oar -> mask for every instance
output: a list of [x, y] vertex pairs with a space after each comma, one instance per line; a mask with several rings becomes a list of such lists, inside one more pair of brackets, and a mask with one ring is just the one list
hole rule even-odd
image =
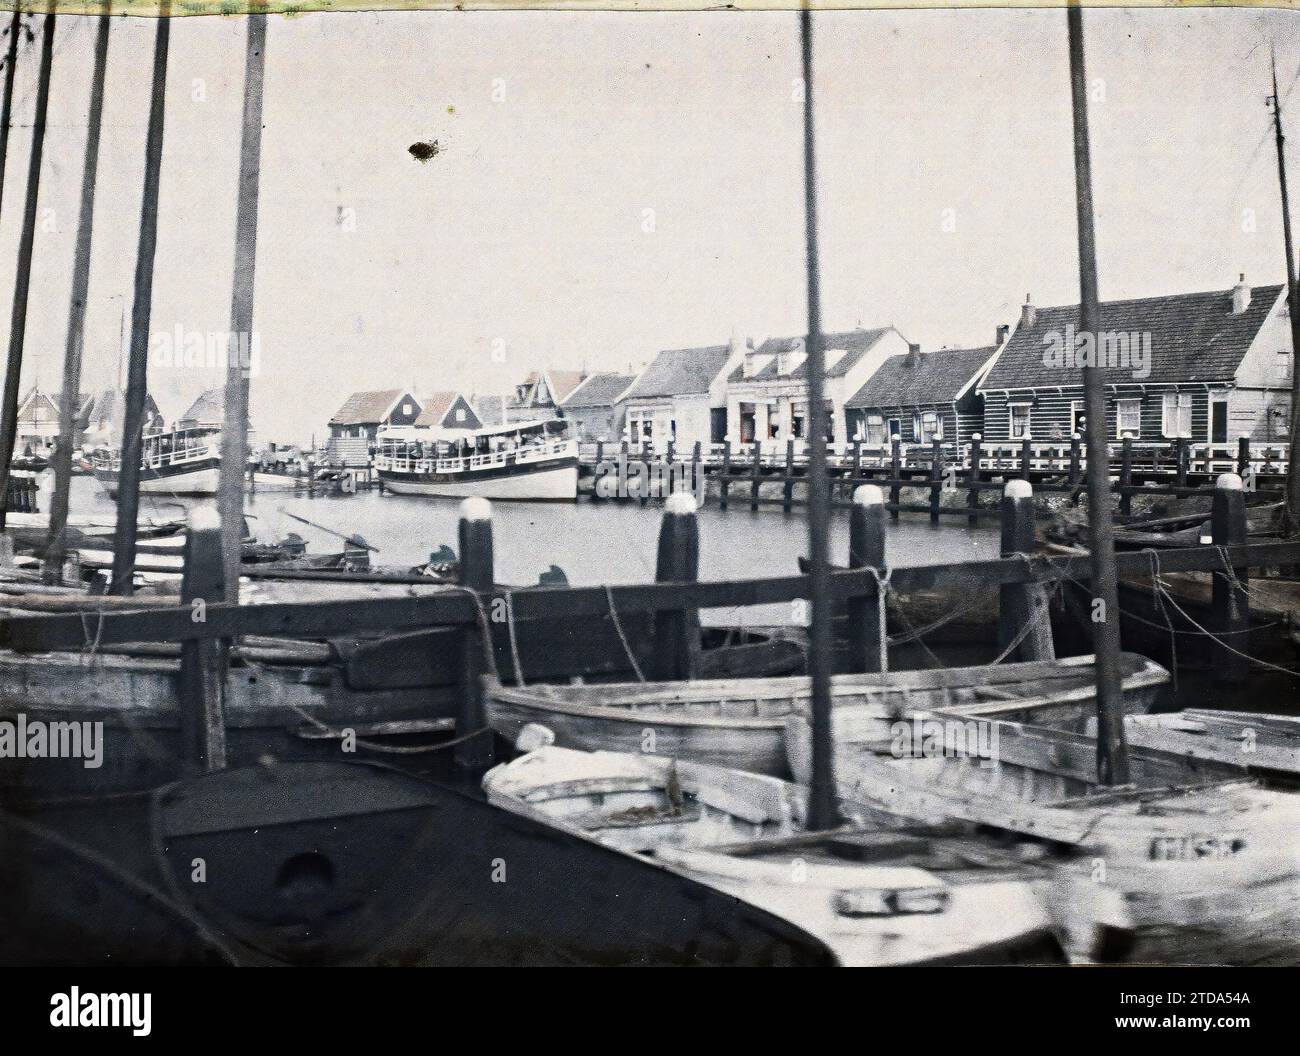
[[346, 535], [307, 519], [289, 512], [280, 506], [279, 512], [299, 522], [325, 532], [357, 547], [363, 548], [370, 552], [379, 553], [379, 549], [370, 545], [358, 535]]

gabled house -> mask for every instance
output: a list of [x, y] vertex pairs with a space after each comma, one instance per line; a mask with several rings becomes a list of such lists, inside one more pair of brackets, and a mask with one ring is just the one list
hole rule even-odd
[[422, 410], [413, 423], [415, 427], [440, 432], [481, 430], [485, 424], [469, 401], [463, 394], [453, 391], [444, 391], [431, 394], [424, 399]]
[[[107, 389], [95, 397], [88, 412], [85, 441], [115, 447], [121, 445], [123, 419], [125, 412], [125, 395], [121, 390]], [[164, 423], [159, 407], [150, 393], [145, 393], [143, 435], [149, 435], [163, 431]]]
[[598, 373], [587, 376], [561, 403], [560, 410], [569, 424], [569, 436], [581, 440], [613, 440], [622, 437], [624, 431], [625, 409], [624, 398], [635, 379], [632, 375], [612, 373]]
[[20, 401], [16, 417], [15, 450], [18, 454], [30, 453], [35, 454], [43, 453], [51, 448], [59, 432], [60, 412], [57, 398], [34, 387]]
[[1078, 305], [1042, 308], [1025, 303], [1019, 325], [977, 387], [984, 399], [984, 439], [992, 441], [1065, 439], [1086, 428], [1081, 366], [1089, 361], [1101, 368], [1106, 397], [1106, 437], [1113, 440], [1128, 435], [1139, 441], [1162, 442], [1178, 437], [1226, 445], [1245, 435], [1254, 440], [1283, 440], [1289, 435], [1291, 352], [1287, 299], [1282, 284], [1251, 289], [1243, 278], [1231, 289], [1102, 303], [1098, 335], [1081, 335]]
[[482, 423], [484, 428], [488, 428], [507, 424], [507, 417], [509, 402], [505, 396], [493, 394], [475, 395], [471, 401], [474, 411]]
[[[768, 339], [756, 346], [747, 342], [741, 361], [735, 364], [728, 379], [726, 398], [726, 435], [739, 444], [807, 438], [808, 409], [807, 390], [806, 340], [805, 336]], [[842, 442], [846, 437], [845, 404], [889, 357], [907, 353], [908, 343], [893, 326], [869, 330], [861, 329], [822, 335], [825, 354], [825, 388], [828, 416], [828, 442]]]
[[508, 421], [512, 422], [551, 419], [556, 417], [556, 410], [569, 395], [579, 386], [586, 376], [584, 371], [557, 370], [531, 371], [523, 382], [515, 388], [515, 397], [508, 406]]
[[328, 423], [331, 439], [364, 438], [373, 446], [379, 427], [413, 425], [423, 408], [410, 392], [402, 389], [354, 392]]
[[220, 428], [224, 421], [224, 388], [216, 387], [205, 390], [191, 405], [184, 414], [175, 421], [174, 428], [180, 430], [203, 428]]
[[[1000, 344], [970, 349], [945, 349], [925, 354], [914, 344], [905, 355], [889, 357], [845, 404], [849, 440], [862, 440], [867, 446], [885, 446], [895, 434], [905, 443], [926, 443], [937, 439], [947, 444], [964, 444], [983, 429], [982, 398], [976, 390], [977, 382], [989, 366]], [[999, 328], [999, 339], [1006, 340], [1005, 328]]]
[[726, 430], [727, 376], [739, 362], [740, 351], [734, 340], [731, 344], [660, 351], [637, 378], [625, 394], [625, 435], [635, 445], [647, 440], [662, 451], [671, 440], [679, 447], [723, 441]]

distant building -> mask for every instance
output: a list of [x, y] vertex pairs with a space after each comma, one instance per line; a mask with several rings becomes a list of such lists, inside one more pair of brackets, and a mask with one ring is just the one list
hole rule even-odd
[[727, 398], [727, 376], [733, 366], [739, 363], [740, 350], [734, 343], [721, 345], [660, 351], [636, 379], [625, 396], [625, 433], [635, 445], [647, 439], [661, 450], [670, 440], [680, 447], [701, 443], [721, 442], [726, 432]]
[[[1232, 289], [1110, 302], [1100, 305], [1099, 334], [1092, 338], [1106, 391], [1106, 438], [1115, 440], [1127, 434], [1138, 440], [1163, 442], [1176, 437], [1228, 445], [1242, 435], [1258, 441], [1288, 439], [1292, 358], [1286, 290], [1280, 284], [1252, 289], [1243, 278]], [[1079, 305], [1041, 308], [1025, 303], [1018, 326], [977, 388], [984, 398], [983, 436], [992, 441], [1065, 439], [1086, 425], [1080, 355], [1087, 351], [1088, 338], [1079, 333]]]
[[506, 424], [508, 403], [507, 398], [501, 395], [487, 394], [472, 397], [471, 403], [484, 428], [489, 428]]
[[447, 391], [431, 394], [424, 399], [422, 411], [413, 423], [418, 428], [425, 428], [437, 431], [470, 431], [484, 429], [484, 423], [467, 398], [459, 392]]
[[224, 388], [219, 387], [206, 390], [194, 401], [184, 414], [175, 421], [174, 426], [177, 430], [203, 428], [220, 428], [224, 421]]
[[569, 436], [581, 440], [616, 440], [622, 438], [624, 431], [624, 398], [635, 379], [632, 375], [612, 373], [599, 373], [588, 376], [561, 402], [560, 408], [569, 424]]
[[364, 438], [373, 446], [378, 429], [383, 426], [413, 425], [423, 409], [419, 402], [407, 391], [402, 389], [390, 389], [354, 392], [329, 421], [331, 439]]
[[[747, 342], [740, 362], [734, 364], [726, 385], [726, 435], [739, 444], [808, 438], [807, 364], [806, 337], [769, 338], [756, 346]], [[825, 391], [829, 442], [842, 442], [846, 437], [845, 404], [889, 357], [907, 353], [908, 343], [893, 326], [829, 333], [822, 336], [825, 353]]]
[[515, 393], [507, 408], [507, 421], [512, 422], [557, 418], [557, 410], [563, 401], [579, 386], [586, 376], [583, 371], [559, 370], [531, 371], [523, 382], [515, 387]]
[[[87, 421], [84, 443], [99, 444], [116, 448], [121, 444], [123, 421], [125, 410], [125, 395], [121, 390], [107, 389], [94, 398], [86, 413]], [[148, 435], [164, 431], [163, 417], [157, 404], [151, 394], [145, 393], [143, 434]]]
[[982, 398], [976, 390], [977, 383], [1000, 346], [994, 345], [971, 349], [944, 349], [928, 354], [921, 353], [919, 346], [912, 345], [906, 355], [889, 357], [845, 404], [849, 441], [860, 439], [869, 446], [885, 446], [894, 434], [907, 443], [928, 443], [936, 439], [948, 444], [964, 444], [983, 429]]

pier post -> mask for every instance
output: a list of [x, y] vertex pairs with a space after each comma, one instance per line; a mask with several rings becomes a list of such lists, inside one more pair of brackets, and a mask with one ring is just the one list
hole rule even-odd
[[981, 458], [981, 434], [973, 433], [969, 447], [970, 467], [968, 482], [969, 487], [967, 499], [968, 506], [972, 512], [968, 516], [968, 525], [974, 527], [978, 525], [979, 519], [975, 511], [979, 506], [979, 485], [981, 478], [980, 464]]
[[861, 451], [862, 447], [862, 441], [860, 437], [854, 439], [853, 458], [853, 468], [852, 470], [854, 486], [858, 483], [861, 477], [862, 471], [862, 455]]
[[794, 479], [793, 475], [794, 459], [794, 439], [787, 439], [783, 492], [783, 510], [788, 513], [792, 510]]
[[1032, 459], [1031, 438], [1026, 434], [1022, 439], [1021, 443], [1020, 464], [1020, 473], [1022, 479], [1029, 481], [1031, 468]]
[[[189, 639], [182, 642], [179, 686], [180, 724], [183, 763], [189, 771], [202, 773], [223, 769], [226, 764], [223, 670], [229, 643], [213, 639]], [[221, 524], [216, 507], [202, 504], [191, 511], [184, 548], [181, 599], [197, 623], [206, 620], [206, 605], [222, 602], [225, 594]]]
[[761, 441], [756, 437], [753, 442], [752, 455], [751, 511], [757, 511], [759, 507], [759, 498], [761, 463]]
[[891, 519], [897, 520], [899, 515], [898, 506], [901, 494], [900, 485], [897, 483], [901, 477], [902, 468], [901, 439], [900, 434], [893, 434], [891, 438], [891, 473], [890, 502], [893, 507], [890, 513]]
[[723, 444], [722, 465], [719, 485], [720, 495], [720, 508], [725, 511], [728, 507], [729, 478], [731, 471], [731, 442], [730, 437], [725, 437]]
[[[1024, 635], [1010, 658], [1023, 661], [1050, 660], [1055, 658], [1054, 646], [1048, 611], [1047, 589], [1041, 583], [1003, 584], [999, 591], [999, 645], [1003, 650], [1019, 637]], [[1006, 483], [1001, 504], [1001, 551], [1004, 558], [1020, 553], [1029, 555], [1035, 548], [1033, 491], [1028, 481], [1017, 479]]]
[[938, 439], [933, 439], [931, 447], [931, 457], [929, 477], [931, 483], [930, 494], [930, 522], [938, 525], [940, 518], [942, 478], [943, 477], [942, 442]]
[[1238, 475], [1243, 477], [1247, 474], [1251, 460], [1250, 439], [1248, 434], [1244, 434], [1239, 437], [1238, 444], [1237, 460], [1236, 471]]
[[[1225, 634], [1225, 643], [1238, 652], [1221, 649], [1213, 668], [1216, 680], [1225, 683], [1240, 683], [1247, 677], [1249, 663], [1239, 654], [1249, 652], [1244, 632], [1249, 628], [1248, 567], [1233, 567], [1232, 573], [1240, 589], [1233, 584], [1225, 570], [1214, 572], [1212, 578], [1213, 629]], [[1230, 472], [1217, 476], [1213, 498], [1211, 522], [1213, 543], [1217, 546], [1244, 545], [1248, 540], [1248, 534], [1244, 491], [1241, 477]]]
[[1181, 488], [1187, 487], [1188, 467], [1188, 440], [1184, 437], [1180, 437], [1175, 440], [1176, 472], [1176, 487]]
[[1132, 492], [1132, 469], [1133, 439], [1130, 434], [1125, 434], [1122, 440], [1121, 464], [1119, 482], [1120, 497], [1118, 510], [1122, 517], [1127, 518], [1131, 517]]
[[[489, 602], [483, 598], [493, 592], [495, 583], [491, 503], [482, 498], [466, 498], [460, 505], [458, 533], [459, 553], [459, 584], [476, 593], [485, 613]], [[459, 703], [456, 719], [456, 735], [460, 738], [483, 728], [486, 722], [480, 678], [486, 669], [485, 650], [492, 648], [491, 640], [484, 641], [482, 624], [477, 620], [462, 628]], [[479, 734], [454, 746], [454, 764], [460, 770], [477, 771], [493, 765], [495, 758], [494, 734]]]
[[[883, 575], [886, 568], [886, 518], [883, 492], [878, 486], [862, 485], [854, 489], [850, 518], [849, 566], [855, 569], [873, 567]], [[853, 597], [848, 600], [848, 640], [850, 653], [848, 671], [873, 673], [888, 670], [887, 643], [884, 639], [881, 618], [882, 609], [874, 591], [870, 594]]]
[[1071, 497], [1072, 505], [1077, 506], [1080, 498], [1079, 488], [1083, 479], [1081, 453], [1081, 434], [1076, 432], [1071, 435], [1070, 460], [1068, 482], [1072, 488]]
[[[697, 481], [703, 481], [703, 466], [702, 443], [698, 440], [693, 444], [691, 474], [686, 487], [690, 490], [695, 490]], [[699, 492], [702, 501], [706, 496], [706, 487], [701, 487]]]
[[[696, 499], [688, 492], [675, 492], [666, 501], [658, 540], [656, 582], [695, 583], [698, 579], [699, 549]], [[659, 681], [688, 680], [695, 677], [700, 643], [698, 610], [676, 609], [655, 612], [653, 678]]]

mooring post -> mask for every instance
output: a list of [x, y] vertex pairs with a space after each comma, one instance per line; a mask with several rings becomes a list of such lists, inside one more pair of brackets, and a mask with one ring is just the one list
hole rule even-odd
[[1244, 477], [1247, 473], [1250, 467], [1251, 458], [1250, 439], [1248, 434], [1243, 434], [1238, 441], [1237, 463], [1236, 468], [1238, 475]]
[[[485, 498], [471, 497], [460, 503], [458, 532], [459, 554], [459, 584], [475, 595], [477, 612], [473, 622], [462, 628], [459, 704], [456, 720], [456, 737], [465, 737], [483, 729], [486, 719], [480, 678], [487, 669], [486, 650], [493, 648], [491, 638], [485, 636], [489, 618], [488, 607], [495, 584], [492, 515], [491, 505]], [[454, 747], [454, 765], [462, 770], [475, 771], [491, 766], [495, 760], [494, 734], [478, 733]]]
[[[1212, 604], [1214, 616], [1214, 628], [1225, 635], [1226, 642], [1235, 652], [1221, 649], [1213, 670], [1218, 681], [1240, 683], [1248, 674], [1248, 663], [1242, 653], [1248, 653], [1245, 631], [1249, 628], [1248, 566], [1233, 567], [1230, 576], [1225, 562], [1223, 570], [1214, 572], [1212, 583]], [[1226, 473], [1217, 477], [1212, 502], [1212, 539], [1215, 546], [1231, 546], [1244, 545], [1249, 542], [1243, 482], [1238, 474]]]
[[973, 433], [969, 449], [970, 467], [968, 481], [969, 488], [967, 498], [968, 507], [972, 511], [968, 516], [968, 525], [972, 527], [977, 526], [979, 520], [978, 515], [974, 512], [979, 506], [979, 485], [981, 478], [980, 464], [981, 460], [981, 434]]
[[1026, 434], [1022, 439], [1021, 443], [1020, 466], [1020, 471], [1022, 479], [1029, 481], [1032, 461], [1031, 438]]
[[[187, 769], [201, 773], [223, 769], [226, 764], [224, 708], [224, 673], [226, 645], [216, 639], [186, 639], [181, 646], [180, 683], [180, 723], [183, 762]], [[181, 592], [182, 604], [190, 608], [191, 618], [196, 624], [206, 621], [206, 605], [222, 602], [224, 595], [224, 578], [221, 523], [216, 507], [206, 504], [191, 510], [184, 550]]]
[[929, 478], [931, 482], [930, 495], [930, 522], [938, 525], [940, 518], [942, 480], [943, 476], [942, 443], [939, 439], [932, 439]]
[[[886, 522], [884, 496], [880, 488], [873, 485], [860, 485], [854, 490], [850, 518], [850, 543], [849, 564], [852, 569], [874, 568], [883, 576], [887, 567], [886, 550]], [[882, 623], [883, 608], [874, 590], [871, 594], [852, 597], [848, 602], [848, 639], [850, 656], [848, 668], [850, 672], [878, 672], [888, 670], [887, 644]]]
[[[688, 492], [680, 491], [670, 495], [665, 504], [658, 542], [656, 573], [656, 582], [693, 583], [698, 580], [699, 548], [696, 499]], [[653, 678], [658, 681], [688, 680], [695, 677], [700, 641], [698, 610], [692, 609], [659, 610], [655, 615]]]
[[[698, 482], [703, 482], [703, 466], [702, 443], [698, 440], [693, 444], [691, 476], [686, 486], [689, 490], [694, 490]], [[701, 486], [699, 492], [702, 500], [705, 496], [705, 488]]]
[[1174, 441], [1176, 461], [1176, 487], [1181, 488], [1187, 487], [1188, 467], [1188, 440], [1184, 437], [1179, 437]]
[[751, 472], [752, 470], [751, 493], [751, 511], [756, 511], [759, 507], [760, 474], [761, 468], [761, 441], [756, 437], [753, 442]]
[[902, 464], [901, 438], [899, 434], [893, 434], [891, 438], [891, 473], [890, 502], [893, 507], [890, 513], [891, 519], [897, 520], [899, 515], [898, 506], [901, 494], [901, 489], [898, 482], [901, 478]]
[[853, 466], [852, 470], [853, 482], [856, 485], [861, 477], [862, 471], [862, 439], [859, 437], [854, 439], [853, 452]]
[[725, 437], [723, 444], [722, 466], [719, 484], [720, 494], [720, 508], [725, 511], [728, 506], [729, 477], [731, 470], [731, 442], [730, 437]]
[[1121, 464], [1119, 482], [1120, 497], [1118, 510], [1120, 515], [1125, 518], [1129, 518], [1131, 514], [1132, 492], [1132, 465], [1133, 439], [1130, 434], [1125, 434], [1122, 441]]
[[[999, 646], [1004, 650], [1014, 641], [1020, 640], [1010, 658], [1026, 661], [1055, 659], [1055, 654], [1048, 610], [1048, 593], [1043, 583], [1003, 584], [999, 592]], [[1001, 549], [1003, 557], [1032, 553], [1035, 548], [1033, 490], [1028, 481], [1015, 479], [1005, 485], [1001, 506]]]
[[786, 513], [792, 510], [794, 479], [793, 475], [794, 459], [794, 439], [787, 439], [783, 492], [783, 509]]

